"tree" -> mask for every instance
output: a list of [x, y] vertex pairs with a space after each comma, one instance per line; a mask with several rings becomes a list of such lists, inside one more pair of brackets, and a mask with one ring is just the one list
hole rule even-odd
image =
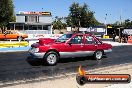
[[121, 22], [117, 21], [112, 25], [117, 26], [121, 25], [120, 24], [120, 23]]
[[132, 28], [132, 21], [129, 19], [124, 20], [123, 22], [119, 22], [119, 21], [116, 22], [112, 25], [119, 26], [126, 28]]
[[57, 15], [55, 18], [55, 22], [54, 20], [52, 24], [53, 25], [53, 29], [60, 29], [58, 30], [65, 29], [66, 28], [66, 24], [61, 22], [62, 18], [60, 16], [60, 19]]
[[79, 4], [74, 2], [70, 7], [70, 14], [68, 15], [67, 24], [71, 26], [75, 26], [73, 25], [78, 26], [79, 26], [79, 22], [80, 12], [79, 8], [80, 10], [79, 5]]
[[8, 22], [15, 21], [14, 8], [13, 1], [11, 0], [0, 0], [0, 28], [4, 28], [3, 29], [10, 23]]
[[69, 12], [70, 10], [70, 12], [67, 18], [67, 25], [70, 26], [84, 27], [88, 27], [92, 26], [99, 25], [99, 22], [95, 19], [94, 14], [94, 12], [89, 10], [88, 6], [85, 2], [84, 5], [80, 6], [79, 5], [79, 4], [74, 2], [70, 7]]
[[123, 24], [124, 27], [127, 28], [132, 28], [132, 21], [128, 19], [127, 18]]

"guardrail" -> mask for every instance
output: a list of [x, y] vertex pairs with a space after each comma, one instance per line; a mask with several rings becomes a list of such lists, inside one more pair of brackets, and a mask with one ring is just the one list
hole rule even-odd
[[25, 47], [29, 45], [30, 44], [26, 41], [22, 41], [21, 42], [17, 41], [19, 42], [15, 41], [12, 42], [8, 41], [10, 42], [6, 41], [8, 42], [4, 41], [2, 42], [0, 42], [0, 48], [4, 48], [17, 47]]
[[50, 34], [50, 31], [48, 30], [23, 30], [25, 31], [21, 30], [20, 32], [27, 34]]

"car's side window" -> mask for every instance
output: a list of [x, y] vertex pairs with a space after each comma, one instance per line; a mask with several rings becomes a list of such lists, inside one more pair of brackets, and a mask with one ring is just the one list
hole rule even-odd
[[98, 41], [95, 39], [93, 39], [93, 43], [96, 44], [98, 44]]
[[91, 36], [86, 36], [86, 44], [93, 44], [93, 37]]
[[86, 36], [86, 44], [98, 44], [97, 40], [96, 40], [91, 36]]
[[79, 44], [83, 43], [83, 35], [78, 35], [74, 37], [69, 41], [73, 44]]

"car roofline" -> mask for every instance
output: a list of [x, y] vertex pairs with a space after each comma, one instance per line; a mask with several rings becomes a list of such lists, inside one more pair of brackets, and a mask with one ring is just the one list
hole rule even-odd
[[89, 32], [85, 31], [81, 31], [75, 32], [71, 31], [65, 34], [69, 34], [80, 35], [93, 35]]

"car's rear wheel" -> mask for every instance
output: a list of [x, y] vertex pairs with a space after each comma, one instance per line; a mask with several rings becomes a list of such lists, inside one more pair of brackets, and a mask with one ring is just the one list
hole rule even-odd
[[46, 63], [47, 64], [52, 66], [57, 64], [59, 57], [59, 56], [56, 52], [52, 51], [49, 52], [45, 54], [47, 55], [44, 56], [44, 60]]
[[22, 41], [23, 40], [22, 36], [18, 36], [17, 39], [18, 41]]
[[103, 51], [101, 50], [97, 50], [94, 54], [94, 58], [97, 60], [101, 60], [103, 56]]

